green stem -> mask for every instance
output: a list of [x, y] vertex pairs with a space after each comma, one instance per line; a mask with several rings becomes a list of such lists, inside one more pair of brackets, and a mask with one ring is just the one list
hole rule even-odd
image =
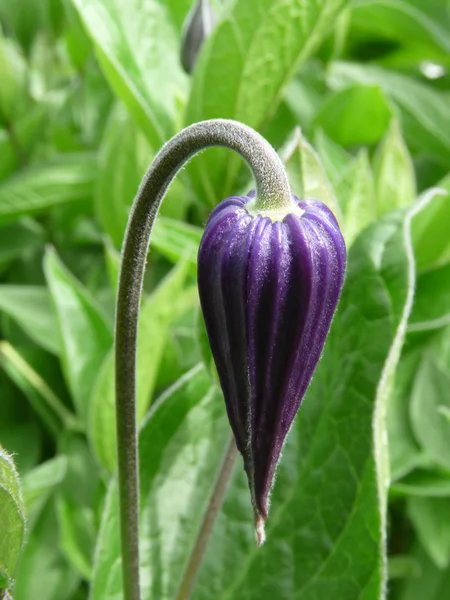
[[118, 468], [124, 600], [140, 600], [139, 569], [139, 484], [135, 389], [137, 327], [144, 271], [152, 228], [163, 198], [172, 180], [185, 163], [195, 154], [209, 147], [222, 146], [241, 154], [251, 168], [256, 183], [256, 202], [252, 208], [270, 210], [290, 207], [292, 203], [290, 189], [286, 173], [280, 159], [268, 142], [252, 129], [235, 121], [218, 119], [195, 124], [181, 131], [162, 148], [150, 166], [140, 186], [131, 211], [124, 242], [117, 297], [115, 343], [116, 413]]

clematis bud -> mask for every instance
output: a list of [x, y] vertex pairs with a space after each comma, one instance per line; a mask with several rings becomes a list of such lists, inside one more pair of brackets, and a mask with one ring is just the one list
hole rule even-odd
[[210, 343], [224, 395], [228, 416], [249, 482], [259, 545], [264, 541], [264, 525], [267, 518], [269, 495], [284, 442], [318, 363], [337, 304], [343, 283], [346, 260], [345, 243], [334, 215], [324, 204], [316, 200], [299, 201], [293, 196], [293, 212], [281, 215], [253, 211], [254, 191], [245, 196], [228, 198], [216, 207], [209, 218], [199, 250], [198, 263], [198, 280], [200, 299]]
[[214, 18], [212, 8], [209, 0], [197, 0], [187, 17], [183, 29], [180, 58], [184, 70], [189, 74], [193, 72], [196, 62], [202, 46], [205, 40], [210, 34], [213, 28], [214, 22]]

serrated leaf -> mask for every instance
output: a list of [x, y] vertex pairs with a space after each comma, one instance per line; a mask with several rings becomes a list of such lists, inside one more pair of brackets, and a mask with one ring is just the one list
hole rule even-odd
[[[187, 263], [181, 263], [163, 280], [155, 291], [145, 302], [140, 313], [138, 335], [137, 360], [137, 405], [138, 421], [142, 420], [151, 400], [158, 371], [169, 328], [178, 314], [196, 301], [196, 296], [188, 295], [183, 290], [187, 272]], [[100, 464], [108, 470], [113, 471], [116, 463], [115, 391], [114, 384], [114, 355], [112, 350], [102, 364], [93, 389], [89, 407], [88, 434]]]
[[72, 393], [77, 412], [82, 420], [86, 420], [90, 395], [101, 365], [112, 344], [112, 328], [107, 322], [94, 300], [80, 282], [75, 279], [62, 263], [53, 249], [49, 249], [46, 254], [44, 265], [45, 272], [50, 291], [57, 315], [62, 347], [62, 362], [69, 387]]
[[134, 118], [146, 134], [152, 146], [156, 149], [174, 133], [177, 114], [177, 103], [185, 97], [187, 80], [182, 70], [178, 58], [178, 36], [169, 16], [167, 7], [162, 3], [155, 0], [150, 0], [143, 4], [138, 0], [128, 2], [126, 11], [118, 0], [72, 0], [80, 15], [90, 36], [94, 42], [99, 62], [112, 88], [117, 95], [127, 106]]
[[376, 193], [377, 199], [376, 204], [377, 214], [380, 215], [386, 212], [412, 203], [416, 196], [415, 174], [411, 157], [402, 136], [398, 122], [394, 120], [391, 124], [390, 129], [381, 144], [375, 157], [374, 168]]
[[0, 578], [7, 581], [11, 579], [15, 572], [23, 542], [25, 529], [25, 515], [18, 474], [15, 467], [13, 460], [0, 445], [0, 519], [1, 525], [0, 548]]
[[[340, 9], [348, 3], [344, 0], [291, 0], [287, 2], [279, 0], [248, 0], [232, 4], [203, 47], [195, 72], [186, 118], [188, 123], [216, 117], [236, 119], [258, 129], [274, 111], [281, 97], [282, 90], [299, 65], [317, 48], [327, 31], [331, 28]], [[232, 153], [213, 150], [197, 158], [189, 169], [198, 193], [202, 193], [211, 207], [235, 190], [236, 179], [241, 163]]]
[[[217, 390], [210, 388], [210, 381], [203, 368], [197, 366], [183, 377], [158, 400], [141, 430], [140, 437], [141, 527], [141, 552], [142, 594], [143, 600], [175, 598], [187, 559], [200, 529], [203, 515], [213, 487], [216, 471], [220, 465], [229, 434], [224, 405]], [[114, 480], [109, 491], [97, 546], [90, 600], [116, 600], [121, 597], [120, 544], [119, 539], [117, 486]]]
[[45, 164], [29, 166], [0, 184], [0, 222], [15, 219], [23, 215], [33, 214], [45, 211], [51, 208], [90, 198], [92, 194], [95, 169], [95, 156], [89, 153], [80, 153], [61, 157]]
[[47, 350], [55, 354], [59, 354], [60, 346], [59, 337], [57, 331], [57, 324], [55, 312], [53, 308], [48, 290], [44, 287], [23, 285], [0, 285], [0, 311], [12, 318], [19, 324], [32, 340]]

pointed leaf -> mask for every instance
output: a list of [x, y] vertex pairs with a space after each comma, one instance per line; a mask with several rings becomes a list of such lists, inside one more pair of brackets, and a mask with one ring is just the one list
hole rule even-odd
[[155, 149], [173, 134], [177, 110], [177, 103], [185, 96], [187, 79], [182, 70], [178, 58], [178, 36], [165, 5], [155, 0], [149, 0], [144, 5], [138, 0], [133, 0], [127, 4], [126, 11], [118, 0], [72, 0], [80, 15], [95, 46], [100, 64], [111, 86], [117, 95], [127, 106]]
[[0, 222], [13, 219], [25, 214], [33, 214], [45, 211], [56, 206], [60, 206], [88, 198], [92, 195], [93, 183], [95, 171], [95, 156], [89, 153], [80, 154], [62, 156], [46, 164], [29, 166], [0, 184]]
[[0, 285], [0, 310], [12, 318], [20, 325], [33, 341], [40, 345], [45, 349], [55, 354], [59, 354], [59, 338], [57, 330], [57, 323], [55, 313], [48, 290], [43, 287], [23, 285]]
[[[137, 357], [137, 405], [138, 421], [142, 420], [151, 400], [158, 371], [169, 328], [180, 311], [186, 310], [186, 301], [192, 306], [196, 299], [185, 295], [183, 289], [187, 271], [187, 263], [182, 263], [171, 272], [160, 284], [153, 294], [147, 299], [142, 308], [139, 320]], [[92, 445], [103, 468], [113, 471], [116, 463], [115, 389], [114, 384], [114, 355], [112, 350], [105, 359], [96, 380], [90, 401], [89, 412], [88, 432]]]
[[54, 250], [49, 249], [46, 254], [44, 268], [51, 295], [56, 309], [61, 340], [63, 366], [69, 387], [73, 395], [73, 399], [80, 418], [85, 419], [87, 415], [87, 408], [91, 391], [101, 365], [112, 344], [112, 330], [94, 300], [83, 286], [71, 274], [62, 263]]
[[[210, 387], [210, 382], [203, 367], [195, 367], [163, 395], [154, 406], [140, 433], [141, 528], [142, 542], [141, 567], [143, 600], [175, 598], [187, 560], [200, 529], [204, 512], [214, 484], [215, 474], [220, 464], [229, 435], [224, 406], [216, 389]], [[97, 546], [93, 581], [90, 600], [115, 600], [121, 596], [120, 546], [119, 539], [117, 486], [115, 480], [109, 490]]]
[[346, 242], [350, 245], [358, 234], [374, 220], [376, 216], [376, 207], [375, 200], [374, 179], [368, 156], [367, 149], [362, 149], [348, 167], [345, 174], [340, 183], [338, 189], [338, 193], [344, 214], [345, 232]]
[[377, 214], [380, 215], [386, 212], [412, 203], [416, 196], [414, 167], [406, 145], [403, 139], [398, 122], [394, 120], [376, 155], [374, 167], [377, 199]]
[[[282, 90], [300, 64], [317, 48], [324, 36], [333, 25], [339, 10], [347, 4], [346, 0], [290, 0], [286, 2], [278, 0], [247, 0], [243, 2], [232, 3], [204, 46], [196, 67], [187, 113], [187, 123], [216, 117], [236, 119], [258, 129], [274, 111], [280, 99]], [[213, 150], [197, 158], [190, 169], [197, 191], [207, 198], [208, 203], [211, 207], [235, 191], [235, 182], [241, 163], [232, 153]], [[225, 54], [227, 58], [225, 71], [223, 61]]]
[[0, 446], [0, 517], [1, 525], [0, 548], [0, 587], [6, 582], [13, 577], [16, 567], [24, 537], [25, 525], [25, 516], [23, 502], [19, 482], [19, 478], [12, 458]]

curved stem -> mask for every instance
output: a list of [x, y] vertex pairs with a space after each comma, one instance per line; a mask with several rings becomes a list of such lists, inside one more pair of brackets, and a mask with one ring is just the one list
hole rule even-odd
[[224, 146], [240, 154], [250, 166], [256, 183], [256, 196], [258, 209], [271, 209], [291, 206], [292, 202], [287, 175], [279, 158], [268, 142], [252, 129], [235, 121], [219, 119], [197, 123], [183, 130], [168, 142], [160, 151], [149, 168], [140, 186], [132, 208], [125, 236], [119, 280], [116, 313], [115, 350], [116, 419], [123, 581], [124, 600], [140, 600], [139, 571], [139, 491], [138, 452], [135, 399], [135, 382], [137, 327], [144, 270], [152, 227], [164, 196], [174, 176], [193, 155], [211, 146]]

